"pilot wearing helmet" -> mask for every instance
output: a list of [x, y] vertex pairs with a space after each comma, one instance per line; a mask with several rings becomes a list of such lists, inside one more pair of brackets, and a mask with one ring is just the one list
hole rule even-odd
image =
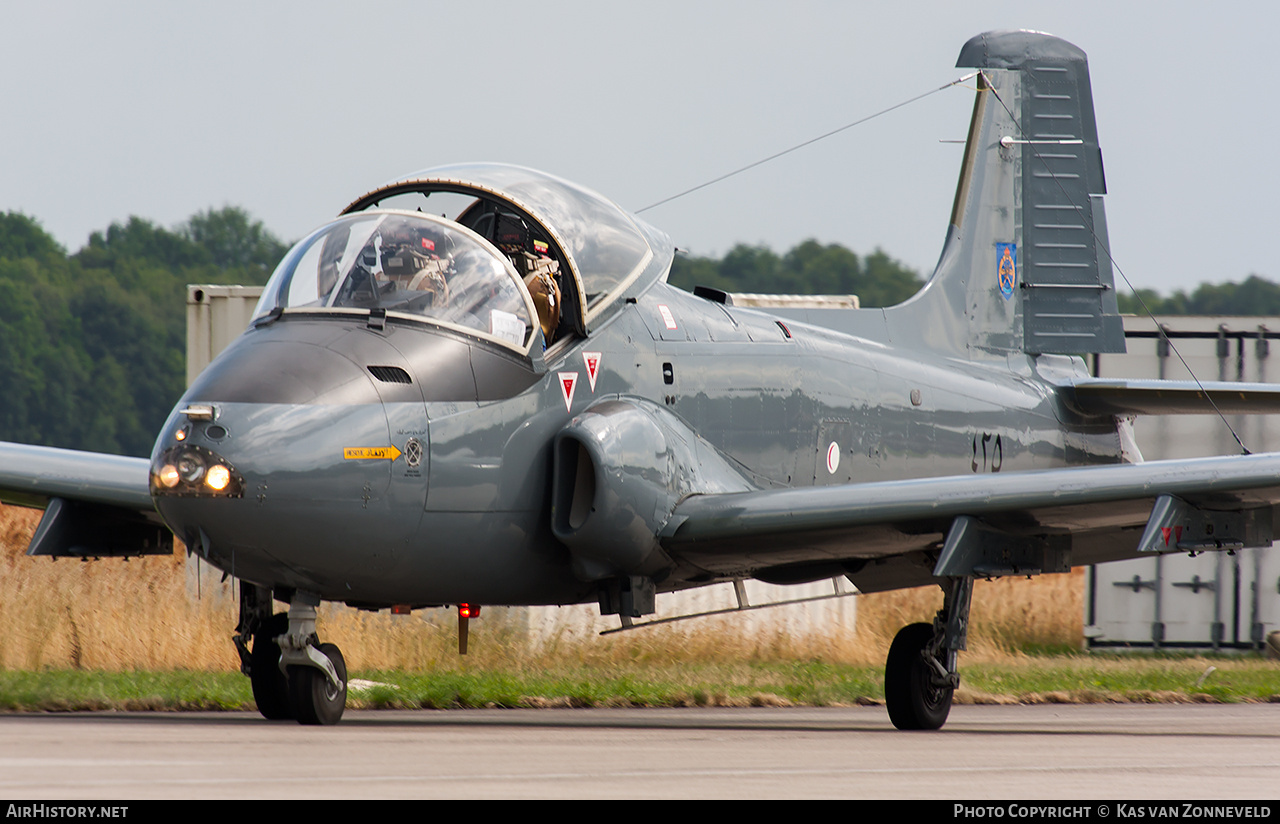
[[397, 289], [429, 293], [431, 306], [439, 307], [449, 304], [449, 288], [447, 277], [452, 268], [452, 258], [448, 251], [449, 239], [426, 222], [391, 219], [383, 230], [381, 238], [382, 266], [383, 274], [396, 284]]
[[538, 315], [539, 322], [546, 344], [552, 342], [560, 320], [561, 302], [561, 293], [558, 281], [559, 263], [550, 256], [550, 244], [535, 237], [524, 220], [515, 214], [500, 212], [495, 215], [493, 222], [493, 242], [507, 255], [521, 275], [533, 299]]
[[561, 292], [554, 275], [558, 272], [558, 263], [548, 258], [533, 260], [530, 273], [523, 278], [533, 299], [545, 341], [550, 343], [559, 324], [560, 314]]

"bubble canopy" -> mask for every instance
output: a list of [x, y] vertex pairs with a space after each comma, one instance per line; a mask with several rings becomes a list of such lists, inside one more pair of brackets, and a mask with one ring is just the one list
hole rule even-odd
[[[616, 301], [634, 285], [666, 276], [674, 251], [669, 238], [628, 213], [612, 201], [591, 190], [561, 178], [524, 167], [491, 163], [471, 163], [431, 168], [388, 182], [355, 200], [343, 210], [345, 214], [371, 208], [393, 207], [439, 213], [443, 206], [448, 216], [490, 238], [492, 234], [482, 223], [486, 210], [516, 213], [526, 224], [531, 234], [548, 242], [551, 256], [562, 262], [565, 311], [580, 334], [585, 334], [611, 312]], [[451, 193], [464, 196], [460, 208], [454, 210], [445, 202]]]
[[306, 313], [385, 312], [387, 316], [430, 322], [497, 342], [527, 354], [537, 336], [536, 311], [529, 293], [508, 259], [486, 240], [457, 223], [428, 214], [381, 210], [355, 213], [330, 222], [294, 245], [273, 273], [254, 312], [255, 319], [277, 310]]

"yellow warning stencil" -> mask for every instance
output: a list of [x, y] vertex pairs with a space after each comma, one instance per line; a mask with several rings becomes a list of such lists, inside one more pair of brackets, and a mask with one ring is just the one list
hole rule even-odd
[[346, 447], [343, 451], [345, 460], [384, 460], [395, 461], [402, 453], [397, 447], [392, 445], [383, 447]]

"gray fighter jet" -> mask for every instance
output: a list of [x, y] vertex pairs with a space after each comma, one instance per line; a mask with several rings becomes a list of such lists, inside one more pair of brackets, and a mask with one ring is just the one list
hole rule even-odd
[[654, 613], [655, 593], [748, 578], [791, 584], [843, 575], [864, 593], [936, 583], [946, 596], [934, 623], [904, 627], [889, 649], [885, 686], [890, 717], [900, 729], [939, 728], [949, 712], [975, 577], [1045, 573], [1152, 552], [1190, 552], [1271, 544], [1280, 492], [1280, 454], [1143, 463], [1131, 438], [1132, 414], [1212, 413], [1280, 410], [1280, 386], [1094, 380], [1080, 355], [1123, 350], [1103, 208], [1104, 180], [1085, 54], [1045, 33], [1009, 31], [981, 34], [963, 46], [958, 65], [973, 68], [978, 89], [951, 219], [937, 269], [917, 296], [888, 309], [747, 309], [719, 290], [684, 292], [666, 284], [674, 249], [668, 237], [589, 189], [526, 168], [479, 164], [432, 169], [380, 186], [294, 246], [271, 277], [250, 327], [195, 380], [165, 423], [149, 460], [0, 444], [0, 499], [44, 509], [30, 555], [109, 556], [171, 551], [172, 537], [242, 582], [238, 647], [262, 715], [328, 725], [344, 712], [347, 671], [340, 651], [315, 636], [315, 607], [324, 599], [372, 609], [460, 605], [598, 604], [624, 621]]

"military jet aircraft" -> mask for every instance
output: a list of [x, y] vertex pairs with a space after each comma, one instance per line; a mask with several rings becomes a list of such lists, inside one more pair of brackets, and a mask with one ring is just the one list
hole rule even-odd
[[1123, 350], [1103, 208], [1104, 180], [1085, 54], [1064, 40], [1037, 32], [1005, 31], [979, 35], [964, 45], [957, 64], [974, 69], [978, 88], [950, 223], [936, 271], [916, 297], [888, 309], [748, 309], [716, 289], [685, 292], [666, 284], [675, 249], [668, 237], [589, 189], [526, 168], [479, 164], [434, 168], [379, 186], [294, 246], [271, 276], [249, 328], [197, 378], [169, 416], [148, 460], [10, 444], [0, 445], [0, 499], [45, 509], [28, 551], [33, 555], [108, 556], [170, 551], [172, 537], [242, 582], [237, 644], [263, 716], [335, 724], [344, 712], [348, 673], [341, 652], [315, 635], [316, 605], [328, 599], [367, 609], [595, 603], [624, 620], [655, 613], [655, 594], [746, 578], [789, 584], [842, 576], [864, 593], [936, 583], [946, 595], [935, 621], [904, 627], [888, 653], [885, 686], [890, 719], [901, 729], [938, 729], [950, 711], [975, 577], [1047, 573], [1148, 552], [1193, 552], [1270, 544], [1280, 495], [1280, 454], [1143, 463], [1130, 434], [1133, 414], [1191, 412], [1257, 412], [1280, 408], [1277, 386], [1094, 380], [1079, 355]]

